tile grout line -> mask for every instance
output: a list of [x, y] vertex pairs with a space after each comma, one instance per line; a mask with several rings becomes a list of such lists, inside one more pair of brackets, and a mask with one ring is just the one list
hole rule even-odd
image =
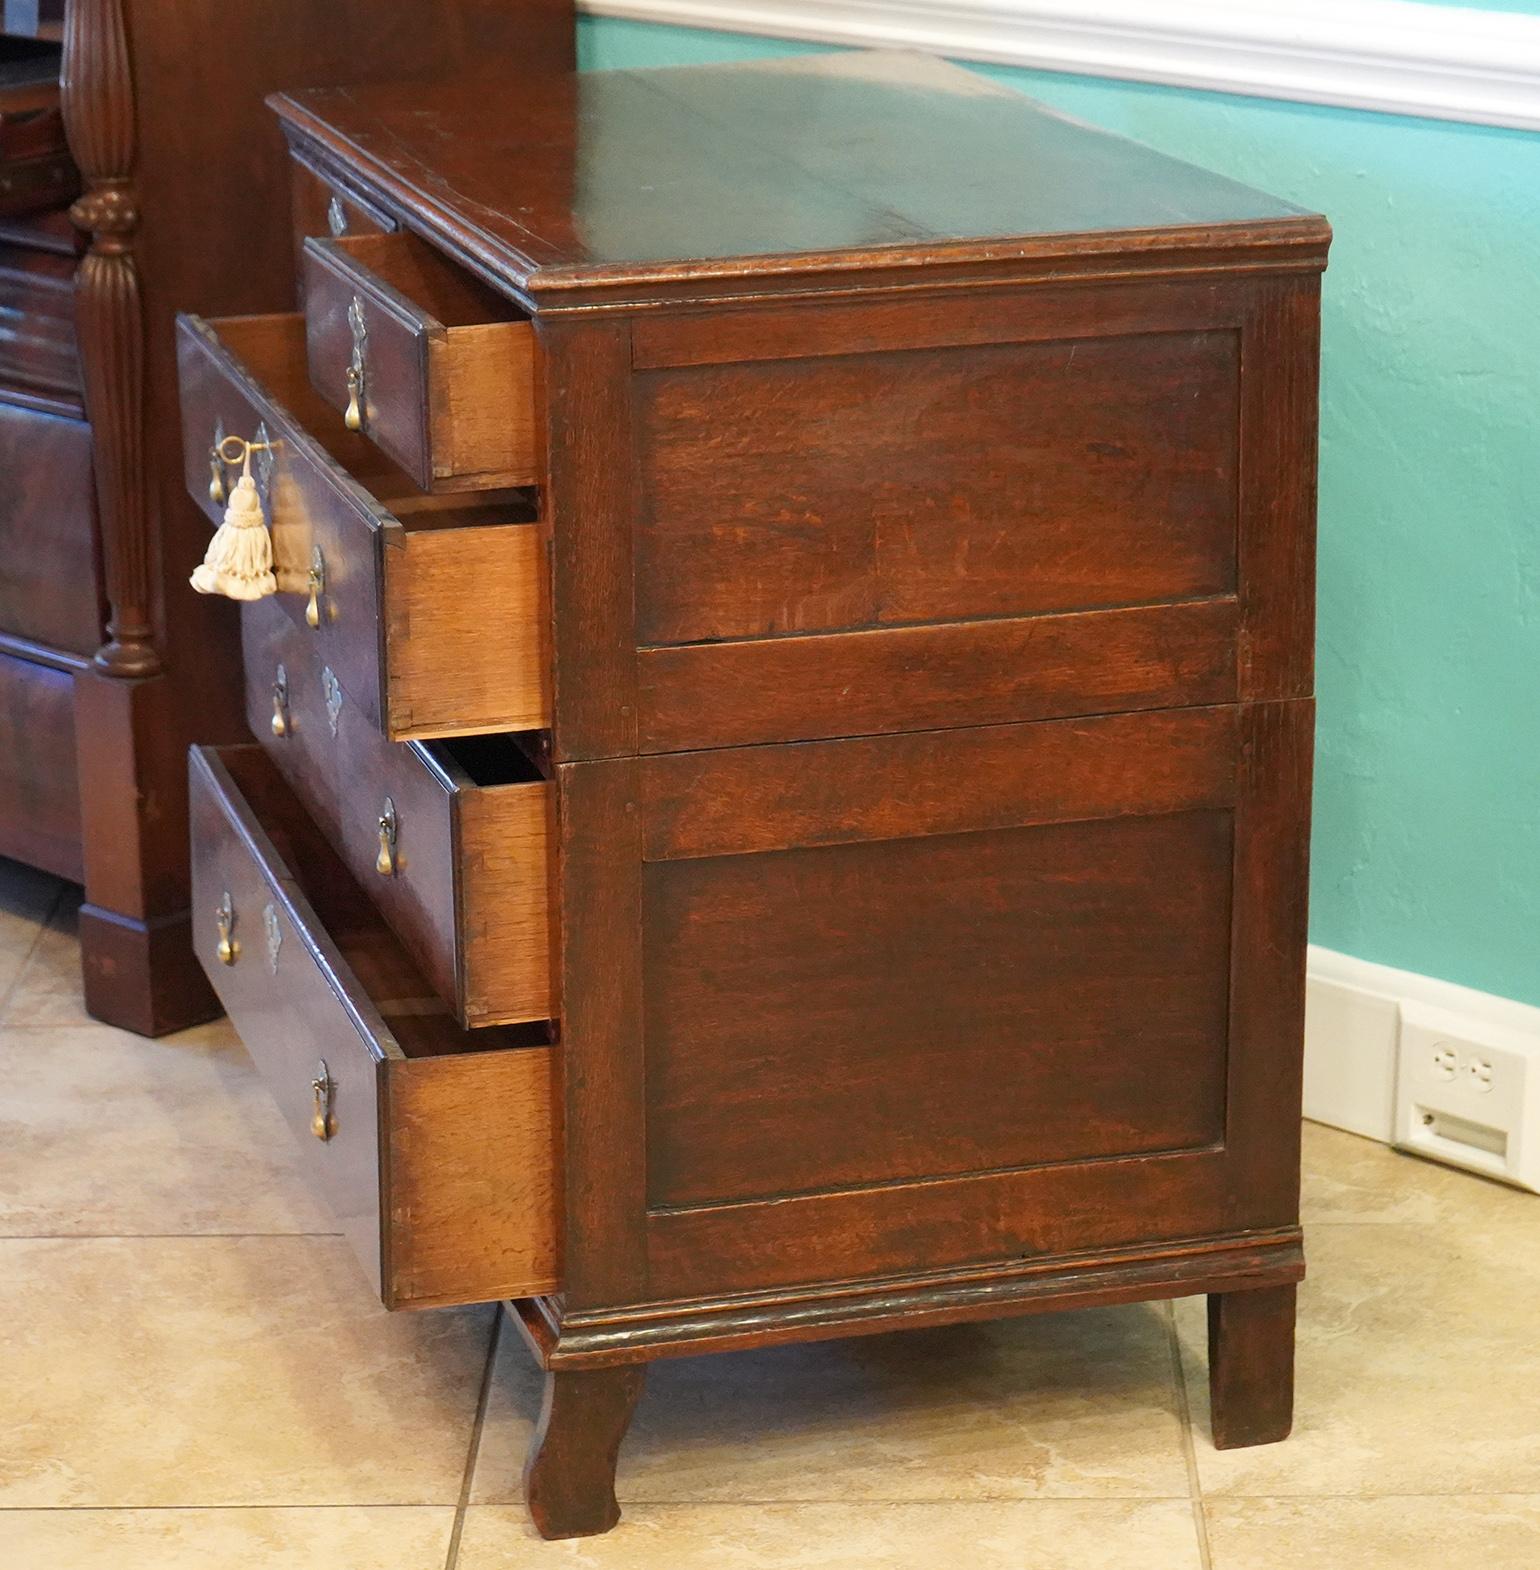
[[8, 1022], [13, 1002], [45, 932], [64, 896], [65, 886], [61, 882], [42, 917], [35, 925], [31, 940], [12, 980], [0, 995], [0, 1028], [4, 1028]]
[[89, 1241], [230, 1240], [253, 1239], [342, 1238], [347, 1235], [341, 1232], [281, 1231], [233, 1232], [193, 1231], [150, 1233], [116, 1231], [108, 1233], [24, 1234], [0, 1233], [0, 1245], [20, 1241], [58, 1241], [75, 1243]]
[[450, 1507], [441, 1504], [364, 1501], [325, 1503], [297, 1501], [159, 1505], [0, 1505], [0, 1518], [7, 1514], [56, 1515], [117, 1514], [121, 1515], [186, 1512], [325, 1511], [338, 1510], [421, 1510], [437, 1512]]
[[1191, 1410], [1176, 1324], [1174, 1303], [1168, 1301], [1166, 1308], [1168, 1340], [1175, 1388], [1184, 1462], [1187, 1474], [1189, 1496], [1201, 1570], [1214, 1570], [1192, 1428]]
[[494, 1321], [471, 1434], [461, 1487], [448, 1546], [444, 1570], [456, 1570], [467, 1510], [469, 1505], [496, 1365], [505, 1311], [499, 1302], [494, 1309]]
[[252, 1239], [342, 1238], [347, 1235], [341, 1232], [279, 1231], [236, 1232], [196, 1231], [149, 1233], [115, 1231], [108, 1233], [14, 1234], [0, 1232], [0, 1244], [21, 1241], [58, 1241], [75, 1243], [89, 1241], [229, 1240]]
[[[842, 1496], [824, 1498], [642, 1499], [628, 1496], [622, 1503], [630, 1506], [670, 1510], [803, 1508], [933, 1508], [939, 1506], [1010, 1508], [1057, 1504], [1080, 1505], [1173, 1503], [1184, 1497], [1143, 1494], [1085, 1495], [875, 1498]], [[454, 1508], [443, 1504], [364, 1500], [326, 1503], [289, 1499], [272, 1501], [175, 1504], [57, 1505], [0, 1505], [0, 1519], [10, 1514], [59, 1515], [168, 1513], [198, 1511], [211, 1512], [371, 1510], [441, 1510]], [[1540, 1501], [1540, 1491], [1519, 1489], [1480, 1491], [1419, 1489], [1406, 1491], [1347, 1493], [1225, 1493], [1220, 1501], [1278, 1502], [1301, 1506], [1326, 1501], [1369, 1503], [1397, 1500], [1507, 1500]], [[510, 1500], [489, 1500], [476, 1509], [522, 1509], [522, 1505]]]

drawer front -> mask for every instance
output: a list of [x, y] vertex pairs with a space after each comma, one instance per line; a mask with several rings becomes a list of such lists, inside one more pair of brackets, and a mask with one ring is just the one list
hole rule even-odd
[[551, 937], [550, 789], [507, 741], [493, 737], [478, 745], [500, 754], [491, 776], [508, 783], [479, 784], [459, 762], [452, 743], [393, 744], [383, 740], [361, 712], [349, 705], [344, 689], [337, 741], [338, 848], [354, 874], [462, 1024], [473, 1027], [550, 1019], [552, 1014]]
[[460, 491], [535, 484], [540, 480], [535, 424], [535, 346], [532, 326], [510, 304], [413, 236], [397, 234], [305, 243], [303, 286], [312, 382], [323, 397], [394, 459], [426, 491]]
[[90, 427], [82, 420], [9, 404], [0, 391], [0, 581], [0, 629], [51, 648], [90, 656], [102, 643], [104, 620], [98, 566]]
[[13, 857], [79, 883], [83, 877], [78, 772], [73, 713], [74, 680], [71, 672], [0, 653], [0, 855]]
[[[379, 1125], [381, 1061], [328, 978], [323, 955], [309, 945], [295, 918], [293, 880], [253, 830], [263, 803], [250, 804], [210, 767], [195, 765], [191, 772], [194, 939], [200, 960], [296, 1138], [302, 1172], [331, 1208], [378, 1289], [381, 1285]], [[312, 1082], [323, 1074], [329, 1086], [321, 1112], [330, 1119], [324, 1140], [312, 1129], [318, 1103]], [[221, 913], [229, 909], [228, 937]]]
[[341, 237], [392, 232], [399, 227], [394, 219], [358, 193], [324, 177], [303, 160], [295, 159], [291, 163], [291, 190], [297, 261], [301, 258], [304, 240], [313, 237]]
[[341, 685], [334, 672], [319, 662], [316, 641], [308, 628], [295, 622], [273, 598], [242, 607], [241, 615], [248, 725], [312, 817], [334, 836], [339, 825], [335, 722], [340, 721]]
[[[253, 468], [265, 493], [282, 606], [295, 625], [306, 629], [317, 648], [317, 664], [330, 667], [378, 727], [392, 739], [545, 728], [550, 711], [543, 642], [547, 596], [544, 556], [532, 510], [522, 496], [446, 506], [414, 494], [406, 477], [389, 466], [362, 437], [350, 436], [310, 388], [305, 367], [304, 325], [298, 315], [207, 322], [184, 318], [179, 337], [185, 468], [189, 492], [216, 527], [223, 507], [211, 494], [212, 446], [220, 433], [272, 441], [271, 468], [258, 457]], [[400, 497], [401, 516], [375, 497], [381, 490]]]
[[74, 321], [75, 258], [0, 242], [0, 382], [76, 401], [80, 398], [80, 375]]
[[467, 1035], [453, 1026], [259, 749], [194, 750], [191, 768], [195, 933], [201, 961], [297, 1139], [302, 1170], [335, 1211], [388, 1307], [481, 1301], [548, 1290], [559, 1284], [555, 1199], [559, 1166], [552, 1101], [552, 1049]]

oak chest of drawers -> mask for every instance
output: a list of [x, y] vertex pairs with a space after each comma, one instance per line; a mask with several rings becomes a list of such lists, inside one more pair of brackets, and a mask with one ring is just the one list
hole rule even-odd
[[246, 441], [273, 542], [278, 593], [243, 610], [248, 716], [260, 744], [192, 757], [199, 952], [328, 1195], [393, 1308], [507, 1299], [549, 1379], [526, 1491], [542, 1532], [573, 1536], [613, 1525], [615, 1457], [649, 1358], [1100, 1303], [1209, 1293], [1216, 1442], [1278, 1440], [1289, 1428], [1298, 1229], [1298, 1127], [1311, 733], [1317, 294], [1329, 236], [1322, 219], [1045, 112], [958, 69], [903, 56], [849, 56], [754, 66], [298, 94], [276, 102], [300, 168], [371, 221], [342, 241], [300, 216], [298, 311], [180, 327], [188, 487], [216, 524]]

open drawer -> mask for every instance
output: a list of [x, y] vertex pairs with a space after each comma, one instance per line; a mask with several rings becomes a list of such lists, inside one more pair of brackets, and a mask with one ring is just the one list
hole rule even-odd
[[523, 492], [460, 499], [427, 497], [361, 437], [348, 434], [311, 388], [306, 371], [303, 317], [291, 314], [209, 320], [184, 316], [178, 327], [186, 479], [189, 492], [215, 527], [224, 517], [221, 499], [238, 477], [214, 456], [217, 442], [228, 435], [269, 444], [252, 462], [272, 533], [280, 605], [317, 641], [320, 662], [335, 670], [381, 730], [393, 739], [543, 728], [549, 724], [547, 663], [543, 655], [547, 578], [534, 508]]
[[539, 1028], [468, 1033], [458, 1029], [259, 748], [194, 749], [190, 762], [195, 930], [199, 958], [299, 1142], [302, 1168], [336, 1213], [389, 1308], [426, 1307], [531, 1295], [560, 1285], [557, 1197], [560, 1182], [554, 1051]]
[[303, 283], [311, 381], [324, 399], [343, 414], [347, 428], [364, 432], [426, 491], [463, 491], [538, 483], [541, 478], [535, 416], [535, 341], [532, 325], [518, 308], [421, 240], [400, 232], [307, 240], [303, 249]]
[[245, 608], [242, 615], [249, 723], [291, 786], [430, 981], [466, 1027], [547, 1020], [553, 1009], [551, 969], [552, 871], [549, 847], [550, 785], [524, 748], [512, 736], [476, 737], [398, 744], [385, 741], [332, 670], [314, 663], [305, 638], [268, 600]]

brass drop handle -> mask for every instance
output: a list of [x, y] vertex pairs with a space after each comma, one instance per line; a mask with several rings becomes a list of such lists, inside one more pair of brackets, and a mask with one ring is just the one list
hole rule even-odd
[[324, 1143], [336, 1134], [336, 1121], [333, 1110], [335, 1084], [330, 1076], [327, 1062], [323, 1059], [318, 1063], [316, 1075], [311, 1082], [313, 1097], [312, 1133]]
[[349, 431], [358, 432], [362, 430], [363, 421], [361, 400], [362, 384], [362, 372], [358, 364], [349, 367], [346, 375], [349, 399], [345, 415], [345, 426]]
[[209, 498], [215, 506], [224, 506], [228, 500], [225, 479], [224, 465], [220, 455], [219, 448], [211, 448], [210, 459], [211, 477], [209, 487]]
[[397, 843], [398, 835], [398, 825], [395, 805], [392, 798], [387, 797], [378, 820], [379, 841], [375, 869], [380, 876], [388, 878], [394, 877], [398, 869]]
[[316, 547], [313, 551], [307, 579], [309, 597], [305, 615], [307, 626], [314, 630], [319, 629], [322, 620], [320, 600], [326, 589], [326, 571], [324, 557], [320, 548]]
[[226, 890], [216, 910], [216, 926], [218, 937], [217, 955], [221, 963], [227, 966], [234, 966], [239, 958], [240, 944], [233, 936], [236, 917], [231, 896]]
[[285, 667], [279, 664], [272, 689], [273, 701], [273, 713], [271, 721], [271, 730], [274, 737], [285, 738], [291, 733], [291, 723], [289, 713], [289, 683]]
[[355, 295], [348, 310], [348, 320], [353, 342], [351, 362], [346, 375], [349, 398], [345, 414], [345, 424], [348, 431], [359, 432], [364, 427], [364, 397], [365, 347], [367, 331], [361, 299]]

